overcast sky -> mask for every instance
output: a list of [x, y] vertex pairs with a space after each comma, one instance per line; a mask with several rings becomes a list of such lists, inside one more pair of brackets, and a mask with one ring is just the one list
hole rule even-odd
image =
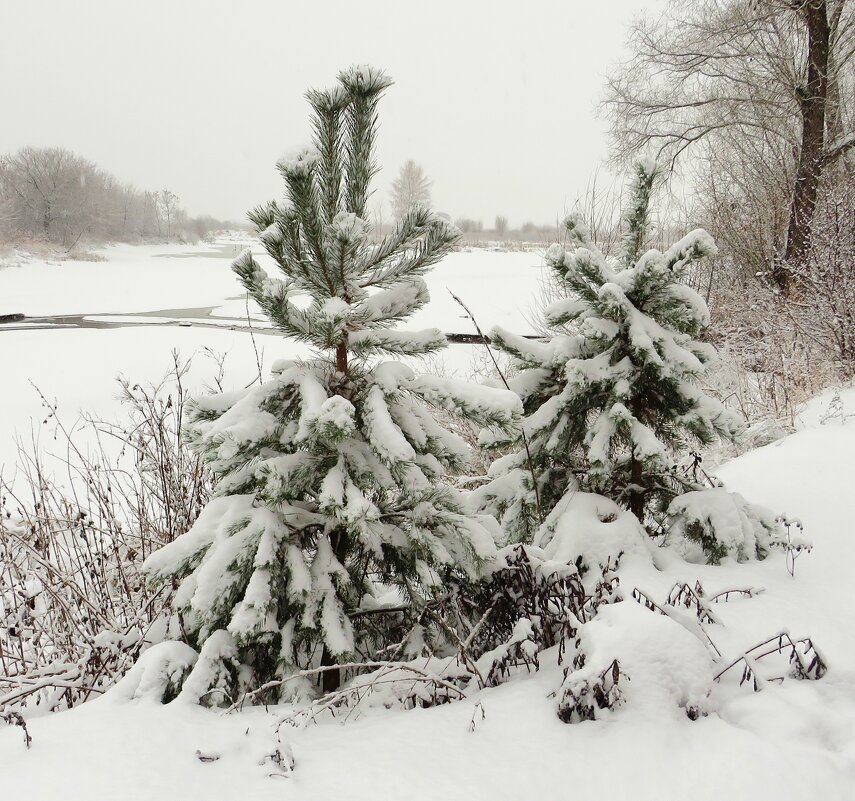
[[396, 81], [380, 106], [379, 174], [373, 205], [388, 199], [388, 188], [402, 162], [412, 157], [433, 181], [433, 202], [437, 211], [482, 219], [489, 228], [496, 214], [505, 214], [515, 226], [525, 221], [552, 222], [579, 196], [606, 156], [605, 122], [595, 116], [606, 71], [621, 57], [628, 24], [636, 12], [655, 3], [646, 0], [431, 0], [427, 2], [196, 0], [1, 0], [4, 35], [0, 49], [0, 153], [30, 145], [67, 147], [142, 188], [169, 188], [178, 193], [190, 213], [242, 219], [247, 209], [283, 191], [274, 163], [282, 153], [309, 140], [306, 88], [331, 85], [338, 70], [356, 62], [384, 67]]

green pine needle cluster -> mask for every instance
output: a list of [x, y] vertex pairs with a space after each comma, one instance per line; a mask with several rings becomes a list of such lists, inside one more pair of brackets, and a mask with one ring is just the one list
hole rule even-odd
[[[249, 214], [259, 231], [262, 244], [279, 269], [282, 277], [270, 278], [248, 249], [233, 265], [247, 291], [282, 332], [321, 351], [345, 349], [362, 359], [375, 354], [420, 355], [445, 347], [445, 338], [436, 328], [406, 336], [389, 329], [427, 303], [428, 293], [421, 276], [451, 250], [459, 235], [453, 227], [427, 209], [414, 207], [400, 220], [393, 231], [378, 242], [371, 241], [372, 228], [366, 218], [370, 182], [377, 170], [374, 158], [378, 102], [392, 81], [383, 73], [369, 67], [356, 67], [339, 74], [339, 85], [333, 90], [306, 93], [312, 109], [313, 144], [279, 161], [277, 166], [286, 184], [286, 202], [272, 201]], [[306, 295], [312, 299], [308, 306], [293, 302]]]

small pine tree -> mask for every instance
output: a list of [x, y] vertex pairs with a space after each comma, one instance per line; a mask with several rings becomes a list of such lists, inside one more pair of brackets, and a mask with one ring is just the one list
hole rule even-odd
[[[365, 66], [341, 72], [336, 89], [307, 92], [313, 112], [314, 146], [278, 163], [288, 191], [285, 203], [271, 202], [251, 213], [264, 247], [283, 276], [271, 279], [247, 249], [232, 265], [247, 291], [284, 334], [311, 345], [319, 356], [306, 362], [277, 362], [272, 380], [250, 390], [206, 397], [196, 403], [189, 426], [193, 447], [203, 454], [219, 481], [217, 495], [188, 533], [150, 557], [145, 568], [155, 582], [176, 582], [175, 604], [188, 643], [202, 650], [199, 662], [209, 666], [219, 653], [238, 654], [244, 682], [258, 684], [300, 666], [335, 663], [371, 655], [382, 643], [369, 641], [365, 620], [382, 617], [382, 594], [397, 589], [396, 607], [419, 607], [454, 581], [474, 581], [494, 554], [495, 521], [466, 514], [463, 497], [444, 478], [467, 464], [466, 442], [440, 425], [430, 407], [461, 414], [477, 424], [509, 430], [517, 424], [522, 410], [514, 394], [417, 374], [402, 362], [380, 362], [382, 355], [419, 356], [445, 346], [445, 337], [437, 330], [396, 332], [392, 327], [429, 301], [422, 275], [452, 247], [457, 234], [447, 223], [420, 206], [409, 210], [386, 239], [371, 245], [365, 216], [374, 161], [378, 100], [391, 82], [384, 73]], [[325, 689], [335, 687], [338, 672], [328, 671]]]
[[[545, 309], [545, 323], [555, 333], [548, 342], [533, 341], [497, 328], [492, 335], [496, 346], [513, 358], [519, 370], [511, 385], [523, 400], [525, 446], [494, 462], [490, 482], [477, 490], [480, 507], [499, 516], [511, 540], [529, 540], [566, 491], [580, 488], [603, 494], [622, 504], [642, 520], [652, 504], [663, 510], [674, 495], [697, 486], [677, 473], [674, 463], [694, 445], [711, 443], [718, 435], [730, 439], [742, 428], [738, 418], [698, 388], [698, 381], [715, 356], [713, 347], [696, 339], [710, 320], [704, 300], [681, 280], [688, 265], [715, 252], [715, 244], [705, 231], [697, 229], [663, 252], [643, 249], [649, 234], [649, 205], [656, 175], [653, 165], [638, 164], [623, 222], [625, 233], [617, 261], [611, 265], [592, 240], [580, 217], [572, 214], [565, 222], [572, 253], [559, 245], [550, 246], [545, 258], [567, 295]], [[497, 443], [496, 437], [483, 437], [484, 444]]]

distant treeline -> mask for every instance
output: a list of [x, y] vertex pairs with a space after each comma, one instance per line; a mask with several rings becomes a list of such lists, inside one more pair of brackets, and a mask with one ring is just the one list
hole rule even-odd
[[34, 239], [71, 247], [81, 241], [133, 241], [145, 239], [196, 240], [212, 230], [230, 227], [235, 225], [209, 217], [190, 218], [180, 206], [179, 197], [168, 189], [142, 190], [120, 180], [94, 163], [63, 148], [44, 148], [26, 147], [13, 154], [0, 156], [0, 236], [3, 240]]
[[555, 241], [561, 235], [560, 226], [556, 223], [541, 225], [528, 221], [515, 228], [510, 226], [507, 218], [503, 216], [497, 216], [492, 227], [485, 226], [481, 220], [464, 217], [458, 217], [453, 220], [454, 225], [461, 231], [463, 244], [508, 243], [533, 243], [548, 244]]

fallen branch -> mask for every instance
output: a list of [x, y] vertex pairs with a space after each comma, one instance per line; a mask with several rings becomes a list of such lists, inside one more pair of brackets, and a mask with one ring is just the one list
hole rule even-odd
[[[417, 680], [425, 680], [434, 681], [448, 690], [458, 694], [461, 699], [466, 695], [460, 688], [437, 675], [426, 670], [404, 662], [379, 661], [355, 662], [338, 664], [297, 671], [292, 674], [281, 679], [269, 681], [252, 691], [244, 693], [239, 700], [223, 710], [223, 715], [242, 709], [246, 702], [265, 692], [270, 689], [277, 688], [302, 678], [316, 678], [323, 673], [334, 670], [400, 670], [413, 673]], [[319, 699], [316, 703], [326, 702], [325, 700], [349, 691], [352, 687], [346, 687], [328, 694]]]
[[[365, 698], [377, 691], [379, 687], [409, 684], [408, 689], [404, 693], [396, 694], [396, 698], [403, 706], [412, 701], [414, 707], [422, 699], [424, 706], [433, 706], [467, 697], [465, 691], [450, 681], [437, 674], [407, 663], [355, 663], [336, 667], [375, 667], [377, 672], [359, 677], [369, 680], [363, 683], [355, 682], [325, 695], [304, 709], [298, 710], [281, 718], [276, 728], [277, 734], [283, 725], [304, 726], [311, 722], [316, 722], [327, 711], [334, 717], [337, 710], [348, 709], [346, 721]], [[422, 693], [412, 691], [418, 685], [431, 686], [433, 695], [426, 698]], [[304, 677], [318, 673], [328, 668], [319, 668], [314, 670], [302, 671], [290, 678]], [[404, 676], [394, 676], [399, 670], [410, 675]]]

